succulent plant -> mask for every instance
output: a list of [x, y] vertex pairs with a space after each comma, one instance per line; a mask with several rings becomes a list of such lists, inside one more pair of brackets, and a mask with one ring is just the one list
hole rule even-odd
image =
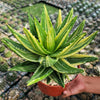
[[7, 58], [11, 57], [12, 53], [12, 52], [8, 50], [4, 52], [4, 56]]
[[4, 18], [3, 23], [8, 23], [8, 21], [9, 20], [5, 19]]
[[95, 18], [97, 17], [97, 14], [96, 13], [92, 13], [92, 17]]
[[0, 90], [1, 90], [5, 87], [6, 81], [5, 83], [4, 78], [0, 77]]
[[1, 16], [0, 21], [3, 21], [3, 18]]
[[7, 13], [2, 13], [2, 17], [3, 15], [5, 18], [6, 14]]
[[9, 80], [11, 82], [15, 80], [16, 78], [17, 80], [17, 74], [14, 72], [9, 72], [6, 74], [6, 78], [8, 82]]
[[11, 65], [14, 66], [17, 64], [19, 64], [23, 62], [24, 61], [17, 59], [19, 58], [11, 58]]
[[18, 30], [21, 28], [18, 26], [16, 26], [15, 29]]
[[3, 57], [1, 55], [0, 57], [0, 63], [4, 62], [3, 61]]
[[79, 26], [75, 29], [73, 33], [71, 35], [70, 33], [76, 21], [77, 17], [78, 16], [73, 17], [73, 7], [66, 17], [62, 23], [61, 9], [59, 12], [55, 28], [53, 26], [47, 11], [46, 7], [44, 5], [43, 11], [41, 17], [41, 21], [39, 24], [39, 21], [34, 17], [33, 19], [29, 14], [28, 18], [29, 18], [30, 31], [28, 30], [29, 29], [23, 28], [25, 35], [25, 36], [19, 33], [8, 25], [7, 25], [10, 30], [15, 37], [16, 37], [19, 42], [16, 42], [12, 40], [7, 38], [4, 38], [3, 37], [2, 42], [18, 55], [26, 60], [26, 61], [21, 64], [19, 64], [9, 69], [9, 71], [19, 71], [30, 72], [34, 72], [33, 76], [31, 78], [27, 83], [28, 86], [33, 84], [46, 78], [52, 79], [53, 80], [60, 85], [60, 86], [65, 87], [64, 80], [67, 78], [68, 74], [75, 74], [82, 73], [83, 71], [83, 69], [79, 69], [74, 66], [79, 65], [88, 62], [94, 61], [98, 59], [99, 58], [89, 55], [78, 54], [78, 52], [84, 48], [93, 40], [97, 33], [97, 32], [92, 33], [92, 34], [87, 37], [85, 37], [86, 33], [82, 32], [84, 27], [85, 21], [82, 21]]
[[5, 46], [1, 44], [0, 45], [0, 52], [3, 52], [5, 50]]
[[0, 65], [0, 71], [3, 72], [7, 72], [8, 68], [8, 64], [5, 62], [1, 62]]
[[5, 17], [8, 19], [11, 17], [8, 15]]

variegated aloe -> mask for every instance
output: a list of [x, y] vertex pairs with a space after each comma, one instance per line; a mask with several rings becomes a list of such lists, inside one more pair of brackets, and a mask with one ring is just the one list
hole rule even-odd
[[74, 74], [81, 73], [84, 71], [81, 69], [75, 68], [76, 65], [79, 65], [88, 62], [97, 60], [97, 57], [95, 57], [88, 55], [78, 54], [78, 52], [88, 45], [94, 38], [96, 36], [97, 32], [92, 33], [92, 34], [87, 37], [83, 37], [87, 34], [83, 32], [82, 32], [84, 27], [85, 21], [82, 21], [80, 24], [74, 31], [71, 35], [69, 35], [74, 25], [77, 18], [77, 16], [73, 17], [73, 9], [71, 9], [71, 10], [66, 17], [62, 23], [61, 9], [59, 12], [55, 28], [53, 26], [47, 11], [46, 7], [44, 5], [43, 10], [41, 17], [41, 21], [40, 22], [34, 17], [33, 19], [29, 14], [29, 18], [30, 32], [28, 29], [24, 28], [23, 29], [25, 36], [17, 32], [8, 25], [7, 25], [10, 30], [19, 42], [16, 42], [12, 40], [7, 38], [3, 38], [2, 41], [2, 42], [18, 55], [26, 60], [25, 62], [19, 65], [14, 66], [14, 67], [8, 70], [13, 71], [19, 71], [30, 72], [34, 72], [33, 76], [31, 78], [27, 83], [28, 86], [33, 84], [46, 78], [48, 79], [46, 80], [53, 80], [57, 83], [63, 87], [65, 86], [64, 84], [64, 80], [67, 76], [69, 74]]

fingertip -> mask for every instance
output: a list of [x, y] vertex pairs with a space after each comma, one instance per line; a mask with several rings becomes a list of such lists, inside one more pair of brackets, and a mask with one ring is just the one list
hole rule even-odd
[[64, 91], [63, 92], [62, 96], [63, 98], [68, 97], [72, 95], [70, 92], [71, 91], [66, 90]]
[[63, 98], [67, 97], [67, 91], [63, 91], [62, 96]]
[[66, 95], [67, 93], [67, 91], [65, 91], [64, 90], [63, 95]]

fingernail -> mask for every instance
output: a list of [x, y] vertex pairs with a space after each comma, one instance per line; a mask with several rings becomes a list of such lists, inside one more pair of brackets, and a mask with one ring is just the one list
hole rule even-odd
[[66, 95], [67, 93], [67, 91], [64, 91], [63, 94]]

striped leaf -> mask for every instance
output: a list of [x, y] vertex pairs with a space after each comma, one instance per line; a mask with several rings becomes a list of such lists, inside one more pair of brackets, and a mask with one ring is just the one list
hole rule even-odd
[[37, 34], [36, 27], [35, 26], [34, 19], [28, 14], [29, 25], [30, 27], [30, 32], [37, 38], [38, 37]]
[[70, 51], [65, 54], [63, 54], [65, 55], [60, 57], [64, 58], [69, 57], [70, 56], [76, 53], [77, 53], [88, 45], [94, 38], [97, 34], [98, 32], [97, 31], [93, 33], [89, 36], [83, 39], [79, 42], [78, 41], [77, 45], [74, 46]]
[[80, 37], [78, 36], [73, 43], [72, 43], [68, 46], [62, 50], [62, 52], [58, 55], [63, 55], [68, 52], [71, 51], [72, 48], [83, 38], [86, 34], [87, 33], [83, 33]]
[[46, 65], [50, 67], [51, 66], [55, 64], [58, 60], [56, 57], [56, 59], [49, 57], [51, 56], [46, 56]]
[[25, 35], [26, 33], [27, 38], [30, 42], [34, 50], [35, 49], [38, 53], [45, 54], [43, 55], [48, 54], [51, 53], [45, 49], [38, 41], [25, 27], [24, 30], [23, 28]]
[[40, 55], [43, 55], [40, 53], [36, 52], [33, 48], [30, 43], [25, 36], [17, 32], [15, 31], [17, 30], [12, 29], [8, 24], [7, 26], [10, 30], [12, 33], [16, 38], [25, 48], [33, 53]]
[[47, 50], [52, 52], [55, 48], [55, 44], [54, 33], [53, 35], [52, 30], [49, 30], [48, 34], [47, 35], [46, 42], [46, 46]]
[[44, 29], [42, 28], [40, 24], [36, 18], [34, 18], [36, 30], [37, 30], [38, 38], [41, 44], [44, 46], [46, 39], [46, 33]]
[[25, 49], [22, 45], [11, 40], [4, 38], [2, 41], [3, 43], [13, 51], [18, 55], [26, 60], [33, 62], [39, 62], [39, 60], [40, 56], [34, 54]]
[[68, 41], [70, 41], [78, 35], [82, 33], [85, 23], [85, 20], [83, 21], [82, 22], [76, 29], [70, 36], [68, 39]]
[[[7, 24], [7, 26], [13, 35], [16, 37], [16, 35], [20, 37], [23, 39], [25, 39], [27, 38], [23, 35], [19, 33], [14, 29]], [[22, 37], [23, 37], [24, 38], [22, 38]]]
[[[67, 35], [63, 44], [62, 44], [63, 46], [65, 42], [66, 43], [69, 36], [68, 32], [69, 33], [70, 32], [74, 25], [77, 18], [77, 16], [75, 17], [64, 26], [57, 35], [55, 39], [56, 44], [57, 46], [66, 34], [67, 32]], [[70, 30], [69, 32], [67, 31]]]
[[[57, 46], [55, 50], [55, 51], [64, 45], [62, 44], [65, 43], [66, 37], [68, 37], [68, 35], [71, 29], [69, 29], [66, 33], [62, 39], [59, 43], [58, 45], [57, 43]], [[58, 42], [58, 41], [57, 40], [57, 42]]]
[[85, 33], [84, 33], [80, 35], [71, 43], [69, 43], [69, 45], [63, 49], [54, 54], [51, 55], [51, 57], [59, 57], [60, 58], [68, 52], [71, 51], [71, 50], [83, 37], [87, 34]]
[[49, 77], [57, 83], [64, 88], [65, 86], [63, 78], [63, 75], [55, 71], [49, 76]]
[[55, 27], [55, 30], [57, 30], [57, 29], [62, 23], [62, 17], [61, 10], [59, 8], [59, 12], [57, 20]]
[[49, 56], [44, 57], [44, 60], [42, 62], [43, 66], [48, 67], [49, 67], [55, 64], [58, 60], [57, 58], [52, 58]]
[[71, 56], [66, 58], [68, 62], [72, 64], [73, 65], [78, 65], [83, 64], [88, 62], [92, 62], [93, 61], [98, 60], [98, 58], [90, 55], [76, 54], [75, 54]]
[[46, 68], [46, 67], [39, 66], [36, 70], [31, 78], [27, 83], [28, 83], [27, 86], [31, 85], [40, 81], [44, 79], [52, 73], [54, 71], [50, 68]]
[[62, 23], [58, 28], [56, 34], [57, 35], [60, 31], [66, 24], [67, 23], [72, 19], [73, 13], [73, 7], [66, 17]]
[[50, 66], [56, 71], [60, 73], [72, 74], [81, 73], [84, 71], [81, 69], [76, 68], [71, 65], [67, 60], [63, 59], [59, 59], [58, 63], [57, 61], [53, 66]]
[[37, 63], [33, 63], [28, 61], [24, 62], [22, 64], [18, 64], [8, 70], [11, 71], [16, 71], [29, 72], [33, 72], [38, 68], [38, 64]]
[[76, 37], [70, 40], [68, 38], [68, 41], [62, 46], [60, 47], [63, 48], [64, 48], [68, 46], [73, 43], [75, 42], [73, 41], [77, 41], [79, 37], [80, 38], [83, 34], [87, 34], [85, 33], [81, 33], [79, 34], [76, 36], [74, 36]]
[[52, 36], [53, 34], [55, 38], [55, 31], [51, 22], [50, 18], [48, 14], [48, 12], [45, 5], [44, 4], [43, 11], [41, 17], [41, 24], [44, 29], [48, 35], [49, 30], [50, 32], [51, 30]]

